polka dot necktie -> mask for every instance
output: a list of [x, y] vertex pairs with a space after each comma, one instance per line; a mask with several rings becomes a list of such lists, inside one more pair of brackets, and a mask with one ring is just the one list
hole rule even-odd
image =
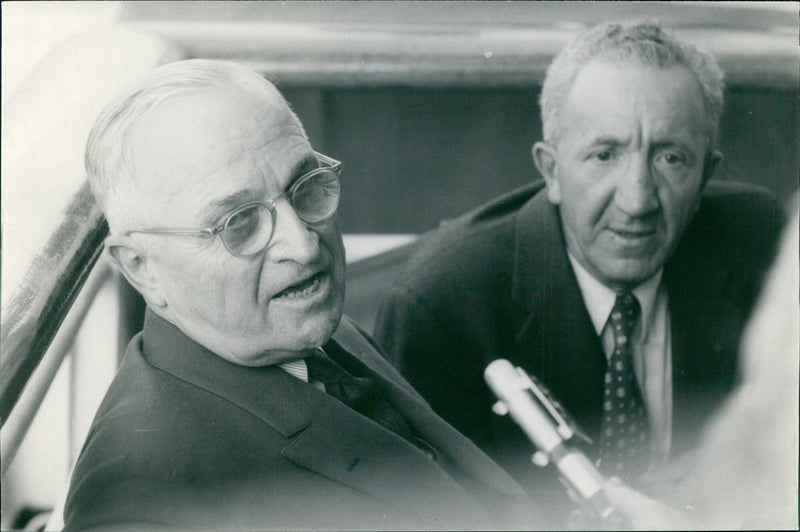
[[608, 474], [630, 479], [643, 471], [647, 465], [650, 451], [649, 424], [643, 398], [638, 386], [633, 366], [632, 336], [640, 311], [639, 302], [631, 291], [623, 291], [618, 293], [609, 321], [614, 337], [614, 350], [609, 360], [605, 376], [602, 428], [600, 443], [599, 464], [601, 469]]

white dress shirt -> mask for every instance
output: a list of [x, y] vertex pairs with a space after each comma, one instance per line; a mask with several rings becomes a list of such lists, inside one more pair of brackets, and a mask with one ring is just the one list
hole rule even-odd
[[[296, 359], [290, 361], [278, 364], [278, 367], [294, 377], [311, 384], [322, 391], [325, 392], [325, 385], [321, 382], [313, 382], [309, 380], [308, 369], [305, 359]], [[327, 356], [324, 350], [320, 347], [315, 349], [324, 356]]]
[[278, 366], [287, 373], [305, 382], [309, 382], [307, 365], [304, 359], [298, 359], [278, 364]]
[[[667, 291], [662, 281], [663, 268], [652, 277], [632, 290], [641, 305], [641, 318], [637, 323], [632, 337], [634, 371], [646, 406], [651, 427], [654, 457], [658, 461], [664, 460], [669, 453], [671, 438], [672, 394], [671, 341]], [[609, 317], [616, 299], [616, 292], [603, 284], [591, 275], [570, 253], [569, 258], [576, 276], [583, 299], [596, 332], [600, 338], [606, 357], [610, 358], [614, 348], [613, 332], [609, 323]]]

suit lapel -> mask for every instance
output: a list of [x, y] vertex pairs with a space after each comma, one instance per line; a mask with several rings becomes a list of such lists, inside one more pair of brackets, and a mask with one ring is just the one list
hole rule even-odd
[[177, 327], [157, 316], [148, 309], [146, 313], [143, 335], [143, 355], [151, 365], [174, 376], [180, 380], [207, 391], [250, 412], [286, 437], [291, 437], [306, 427], [309, 421], [293, 402], [276, 400], [297, 392], [293, 378], [277, 367], [245, 367], [228, 362], [185, 336]]
[[310, 421], [308, 428], [283, 451], [284, 456], [298, 464], [348, 486], [383, 500], [427, 522], [434, 523], [442, 519], [442, 508], [458, 509], [448, 517], [447, 526], [469, 528], [488, 521], [486, 509], [476, 505], [470, 483], [495, 490], [501, 494], [522, 496], [522, 492], [506, 474], [465, 438], [436, 416], [427, 404], [347, 318], [343, 317], [333, 339], [326, 347], [328, 354], [344, 367], [374, 380], [390, 403], [439, 454], [438, 465], [427, 455], [398, 435], [363, 417], [333, 398], [309, 386], [310, 394], [299, 396], [297, 405]]
[[[144, 352], [149, 363], [183, 381], [207, 391], [248, 411], [288, 439], [283, 456], [301, 466], [349, 487], [385, 501], [425, 521], [436, 522], [441, 516], [442, 507], [462, 509], [453, 518], [466, 527], [485, 517], [467, 492], [421, 451], [401, 437], [359, 414], [327, 394], [275, 367], [250, 368], [229, 363], [188, 338], [175, 327], [148, 311], [145, 319]], [[365, 363], [371, 369], [369, 373], [389, 389], [392, 398], [400, 397], [401, 413], [406, 414], [417, 409], [430, 410], [420, 399], [395, 382], [402, 379], [393, 375], [388, 379], [382, 378], [385, 362], [381, 359]], [[418, 416], [409, 418], [413, 423]]]
[[462, 524], [481, 517], [473, 499], [425, 454], [399, 436], [364, 418], [330, 396], [309, 387], [315, 393], [299, 399], [298, 407], [309, 415], [310, 425], [285, 448], [282, 454], [288, 459], [303, 467], [349, 487], [382, 500], [424, 521], [433, 522], [442, 517], [442, 508], [462, 508], [466, 519]]
[[664, 268], [669, 300], [672, 344], [673, 411], [674, 443], [678, 446], [674, 450], [677, 454], [686, 446], [691, 446], [696, 439], [697, 429], [692, 433], [682, 430], [685, 426], [697, 428], [699, 420], [712, 410], [727, 392], [732, 382], [735, 369], [736, 352], [743, 321], [739, 307], [724, 294], [729, 274], [728, 269], [713, 251], [713, 247], [703, 238], [697, 225], [703, 225], [702, 220], [696, 220], [683, 237], [681, 243]]
[[[511, 516], [517, 509], [513, 506], [525, 497], [524, 493], [515, 481], [501, 468], [464, 436], [434, 413], [422, 398], [385, 359], [356, 327], [347, 318], [343, 318], [333, 340], [343, 349], [339, 352], [357, 361], [361, 372], [376, 381], [390, 403], [438, 453], [440, 467], [435, 469], [446, 478], [446, 484], [451, 484], [453, 478], [468, 489], [472, 495], [484, 500], [491, 508], [512, 521], [523, 518], [519, 514]], [[411, 510], [430, 509], [433, 516], [444, 501], [418, 500], [425, 497], [423, 478], [415, 476], [409, 486], [415, 487], [407, 499]], [[475, 528], [475, 503], [473, 498], [460, 502], [460, 498], [449, 503], [467, 504], [464, 510], [465, 524], [468, 528]], [[428, 479], [432, 486], [441, 482], [438, 477]], [[442, 470], [446, 470], [450, 476], [444, 475]]]
[[520, 210], [516, 223], [512, 299], [524, 310], [525, 320], [517, 336], [517, 351], [521, 360], [514, 361], [541, 378], [586, 433], [593, 436], [598, 432], [606, 361], [602, 348], [587, 311], [576, 279], [566, 253], [557, 211], [547, 200], [546, 193], [540, 192]]
[[384, 355], [380, 352], [378, 347], [368, 341], [366, 336], [348, 317], [343, 316], [337, 329], [334, 334], [332, 341], [340, 347], [339, 352], [358, 364], [358, 369], [369, 373], [370, 377], [384, 384], [391, 390], [398, 388], [405, 392], [399, 396], [405, 401], [407, 394], [412, 397], [418, 402], [427, 404], [422, 397], [399, 373], [386, 359]]

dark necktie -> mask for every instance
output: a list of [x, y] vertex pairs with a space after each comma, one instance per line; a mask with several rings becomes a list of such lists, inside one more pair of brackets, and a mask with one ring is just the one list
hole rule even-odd
[[353, 376], [326, 355], [320, 350], [313, 355], [305, 359], [308, 371], [309, 382], [322, 382], [327, 393], [385, 428], [394, 432], [413, 444], [418, 445], [411, 429], [401, 414], [395, 410], [381, 394], [375, 382], [370, 379]]
[[605, 380], [600, 455], [600, 468], [607, 473], [629, 479], [642, 472], [649, 462], [649, 424], [646, 410], [633, 368], [633, 358], [632, 337], [635, 325], [640, 313], [639, 302], [630, 290], [618, 293], [610, 318], [614, 339], [614, 350], [610, 358], [605, 375]]

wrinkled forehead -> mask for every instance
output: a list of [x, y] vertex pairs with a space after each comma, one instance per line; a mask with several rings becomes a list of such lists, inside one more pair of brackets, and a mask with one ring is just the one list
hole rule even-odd
[[130, 161], [138, 200], [145, 205], [142, 214], [148, 218], [159, 217], [149, 222], [163, 225], [172, 221], [187, 224], [187, 219], [221, 198], [238, 195], [250, 197], [254, 200], [280, 192], [291, 177], [292, 168], [301, 164], [313, 154], [299, 122], [281, 98], [238, 90], [213, 90], [185, 96], [167, 101], [152, 109], [135, 127], [128, 138]]
[[137, 179], [143, 186], [153, 181], [163, 187], [173, 183], [180, 185], [183, 177], [192, 176], [198, 179], [257, 158], [264, 164], [275, 164], [290, 155], [290, 142], [307, 144], [301, 125], [283, 100], [267, 93], [258, 94], [233, 88], [209, 90], [166, 101], [149, 111], [132, 131], [129, 137], [129, 152]]
[[565, 130], [572, 129], [585, 134], [589, 125], [602, 126], [611, 130], [631, 128], [645, 120], [652, 133], [668, 137], [685, 137], [705, 143], [705, 111], [700, 87], [691, 72], [683, 66], [663, 68], [657, 66], [622, 64], [603, 61], [595, 61], [584, 66], [575, 79], [564, 105]]

